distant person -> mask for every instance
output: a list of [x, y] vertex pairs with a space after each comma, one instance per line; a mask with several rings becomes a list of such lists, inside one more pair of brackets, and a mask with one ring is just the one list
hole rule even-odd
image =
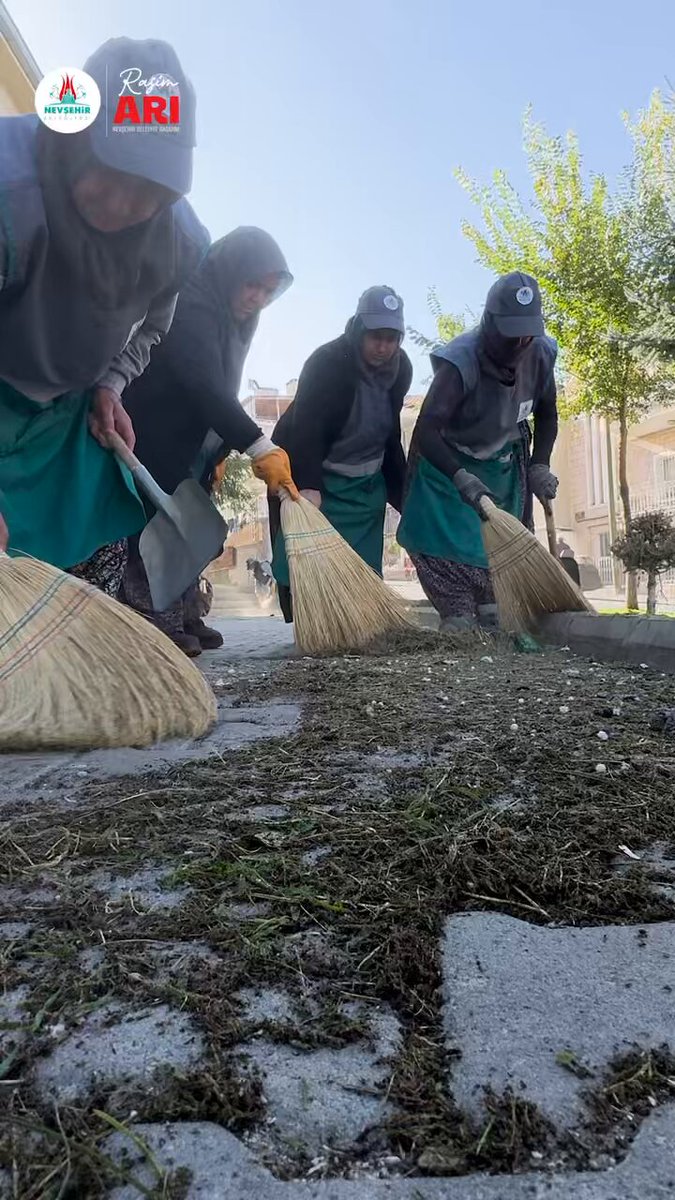
[[[107, 448], [108, 433], [115, 431], [133, 448], [135, 432], [120, 400], [124, 390], [146, 368], [151, 350], [171, 324], [177, 293], [204, 253], [210, 239], [184, 197], [191, 185], [195, 122], [195, 94], [172, 47], [163, 41], [119, 38], [106, 42], [83, 64], [101, 91], [101, 109], [91, 127], [67, 134], [44, 127], [36, 114], [0, 118], [0, 511], [0, 548], [32, 555], [76, 574], [113, 596], [118, 592], [126, 558], [126, 538], [144, 527], [145, 513], [130, 476]], [[120, 91], [120, 73], [132, 65], [145, 77], [165, 74], [180, 85], [181, 131], [147, 136], [130, 126], [109, 137], [109, 128]]]
[[[302, 494], [315, 504], [364, 561], [381, 575], [384, 543], [384, 524], [387, 501], [400, 512], [405, 474], [405, 457], [401, 439], [400, 412], [412, 378], [412, 366], [402, 346], [405, 330], [402, 299], [388, 286], [374, 286], [361, 295], [355, 315], [348, 321], [345, 334], [315, 350], [303, 367], [294, 400], [275, 427], [273, 438], [288, 451], [295, 480]], [[272, 564], [284, 619], [293, 621], [288, 565], [279, 525], [279, 501], [270, 498], [270, 528], [274, 551]]]
[[[165, 491], [172, 493], [181, 481], [192, 475], [210, 492], [215, 473], [232, 449], [250, 455], [254, 471], [274, 493], [281, 485], [297, 496], [286, 452], [273, 444], [244, 410], [238, 398], [244, 364], [263, 309], [289, 289], [293, 279], [280, 248], [269, 234], [255, 227], [241, 227], [213, 243], [196, 274], [180, 294], [171, 331], [154, 355], [145, 376], [126, 392], [125, 404], [137, 430], [136, 454]], [[122, 595], [125, 601], [163, 630], [190, 658], [223, 644], [222, 634], [206, 625], [196, 606], [196, 583], [169, 609], [159, 613], [153, 609], [148, 583], [136, 540], [131, 542]]]
[[[435, 374], [415, 427], [410, 452], [403, 514], [397, 537], [415, 564], [420, 584], [441, 617], [441, 629], [447, 631], [497, 623], [496, 605], [481, 535], [480, 501], [486, 496], [529, 526], [532, 522], [532, 495], [546, 501], [555, 498], [558, 482], [549, 465], [558, 427], [554, 370], [557, 344], [545, 335], [538, 282], [528, 275], [515, 271], [500, 278], [489, 290], [480, 325], [431, 353]], [[530, 453], [529, 416], [534, 418], [533, 446]]]
[[562, 567], [578, 586], [580, 586], [580, 568], [575, 558], [573, 550], [565, 540], [560, 536], [557, 541], [556, 550]]

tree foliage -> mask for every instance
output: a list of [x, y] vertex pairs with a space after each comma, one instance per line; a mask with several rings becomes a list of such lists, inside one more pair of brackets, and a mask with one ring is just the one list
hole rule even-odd
[[658, 576], [675, 567], [675, 528], [669, 515], [661, 511], [645, 513], [633, 518], [630, 530], [617, 540], [612, 547], [612, 551], [623, 563], [627, 571], [646, 573], [648, 584], [648, 612], [655, 612], [655, 587]]
[[217, 504], [229, 514], [237, 516], [251, 516], [255, 510], [256, 502], [254, 491], [254, 478], [252, 473], [249, 459], [234, 452], [227, 459], [224, 465], [224, 473], [214, 489], [214, 497]]
[[421, 349], [429, 353], [439, 346], [444, 344], [466, 330], [467, 326], [467, 320], [464, 314], [445, 313], [442, 308], [436, 288], [431, 286], [427, 295], [427, 304], [435, 325], [435, 336], [430, 337], [411, 327], [407, 328], [408, 336], [413, 343]]
[[[524, 147], [532, 185], [532, 198], [527, 202], [518, 195], [504, 171], [496, 170], [488, 186], [481, 186], [460, 169], [456, 175], [480, 212], [480, 225], [465, 223], [463, 230], [476, 247], [479, 261], [499, 275], [518, 268], [535, 275], [543, 289], [547, 327], [561, 346], [561, 362], [568, 382], [559, 405], [564, 415], [594, 411], [619, 425], [619, 480], [625, 529], [630, 529], [631, 515], [627, 463], [628, 427], [642, 417], [657, 401], [666, 401], [672, 393], [672, 367], [663, 365], [668, 345], [653, 332], [657, 313], [662, 313], [671, 271], [661, 260], [667, 244], [669, 264], [674, 258], [671, 195], [675, 138], [675, 114], [656, 91], [647, 108], [625, 124], [633, 145], [632, 163], [614, 194], [603, 175], [586, 172], [576, 135], [570, 133], [564, 138], [549, 135], [528, 110], [524, 122]], [[629, 608], [636, 605], [635, 581], [629, 577]]]

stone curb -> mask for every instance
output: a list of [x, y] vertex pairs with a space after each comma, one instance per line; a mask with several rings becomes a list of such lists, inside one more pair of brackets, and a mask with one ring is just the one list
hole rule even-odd
[[629, 616], [618, 614], [595, 614], [578, 612], [554, 614], [543, 619], [538, 628], [538, 634], [546, 643], [559, 646], [568, 646], [575, 653], [605, 661], [615, 661], [648, 666], [664, 672], [675, 673], [675, 619], [664, 617]]

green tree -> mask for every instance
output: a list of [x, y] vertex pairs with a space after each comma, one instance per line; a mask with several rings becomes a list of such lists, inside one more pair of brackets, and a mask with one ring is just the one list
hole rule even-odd
[[675, 531], [671, 517], [663, 512], [657, 511], [645, 513], [633, 518], [630, 530], [613, 544], [612, 550], [623, 563], [627, 571], [645, 573], [647, 577], [647, 613], [653, 616], [656, 612], [656, 589], [658, 576], [668, 570], [675, 567]]
[[467, 318], [462, 314], [452, 314], [444, 313], [435, 287], [431, 287], [427, 295], [427, 304], [435, 325], [435, 336], [430, 337], [411, 327], [406, 328], [411, 341], [421, 349], [430, 353], [437, 347], [447, 342], [467, 329]]
[[236, 453], [232, 452], [226, 461], [224, 474], [214, 491], [214, 497], [218, 505], [232, 515], [244, 517], [254, 514], [256, 504], [256, 498], [254, 492], [254, 477], [252, 473], [249, 459]]
[[[550, 136], [528, 110], [524, 122], [524, 147], [532, 185], [531, 201], [521, 199], [503, 170], [496, 170], [489, 185], [481, 186], [460, 169], [457, 177], [481, 213], [481, 225], [464, 223], [464, 233], [474, 244], [480, 262], [498, 274], [520, 268], [538, 277], [544, 296], [547, 327], [560, 344], [562, 368], [571, 385], [565, 388], [561, 406], [564, 415], [592, 411], [619, 425], [619, 485], [625, 530], [631, 527], [630, 489], [627, 474], [627, 429], [664, 395], [666, 380], [663, 369], [648, 360], [642, 340], [648, 319], [642, 295], [650, 274], [654, 287], [655, 242], [663, 232], [663, 171], [660, 183], [654, 164], [659, 152], [669, 155], [673, 113], [667, 115], [658, 92], [630, 130], [634, 149], [632, 167], [613, 195], [604, 176], [586, 173], [576, 136], [571, 133], [564, 138]], [[628, 607], [637, 607], [635, 576], [629, 576]]]

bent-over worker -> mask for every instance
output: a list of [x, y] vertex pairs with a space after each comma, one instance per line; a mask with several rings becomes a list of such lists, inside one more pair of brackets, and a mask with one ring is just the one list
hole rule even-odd
[[[317, 349], [304, 364], [293, 401], [274, 429], [273, 439], [288, 451], [294, 478], [303, 495], [317, 505], [340, 534], [375, 572], [382, 574], [384, 524], [387, 501], [400, 512], [405, 474], [405, 457], [401, 441], [400, 412], [412, 378], [412, 364], [401, 347], [405, 331], [402, 300], [390, 286], [374, 286], [363, 293], [343, 335]], [[278, 498], [270, 497], [270, 530], [274, 552], [272, 564], [285, 621], [293, 620], [288, 565], [280, 529]]]
[[[255, 227], [240, 227], [213, 243], [195, 275], [180, 293], [172, 328], [154, 354], [146, 373], [125, 393], [125, 403], [137, 434], [136, 454], [164, 490], [170, 493], [191, 474], [210, 492], [215, 470], [234, 449], [250, 456], [255, 474], [274, 492], [281, 486], [297, 496], [286, 452], [274, 445], [245, 411], [237, 398], [244, 365], [262, 310], [289, 289], [294, 280], [279, 246], [268, 233]], [[196, 583], [174, 605], [162, 612], [154, 611], [137, 539], [132, 539], [122, 597], [165, 632], [191, 657], [222, 644], [220, 632], [207, 626], [196, 608]]]
[[[440, 614], [442, 630], [496, 624], [496, 608], [481, 533], [480, 501], [486, 496], [531, 527], [533, 494], [546, 503], [555, 497], [558, 482], [548, 466], [557, 433], [556, 387], [554, 373], [557, 344], [545, 334], [539, 287], [535, 278], [517, 271], [499, 278], [489, 291], [480, 326], [453, 339], [430, 356], [435, 374], [419, 416], [411, 444], [403, 515], [397, 539], [410, 555], [426, 595]], [[532, 415], [534, 423], [532, 450], [528, 420]]]
[[[166, 42], [118, 39], [105, 43], [84, 65], [101, 90], [101, 110], [91, 127], [68, 135], [46, 128], [35, 115], [0, 118], [0, 511], [0, 548], [31, 555], [82, 576], [112, 595], [117, 594], [126, 556], [126, 537], [141, 529], [146, 517], [130, 476], [106, 447], [108, 433], [114, 430], [133, 447], [133, 428], [120, 400], [123, 389], [146, 368], [151, 348], [169, 328], [179, 287], [199, 263], [209, 237], [182, 196], [190, 190], [195, 122], [195, 96], [173, 49]], [[181, 89], [181, 132], [148, 137], [131, 128], [106, 137], [120, 89], [120, 73], [136, 65], [145, 77], [163, 74]]]

